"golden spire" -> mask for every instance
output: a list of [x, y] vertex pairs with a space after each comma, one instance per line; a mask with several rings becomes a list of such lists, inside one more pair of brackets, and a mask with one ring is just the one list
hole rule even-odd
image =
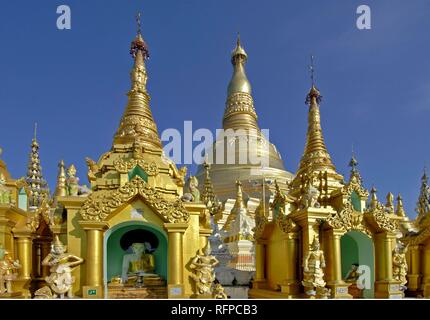
[[245, 206], [243, 198], [242, 184], [241, 181], [236, 181], [236, 185], [237, 189], [236, 199], [234, 207], [236, 209], [241, 209], [245, 208]]
[[358, 164], [359, 164], [356, 158], [355, 157], [354, 151], [352, 151], [352, 155], [349, 165], [351, 167], [350, 174], [349, 182], [353, 181], [353, 179], [357, 179], [360, 184], [362, 184], [362, 179], [360, 174], [357, 168]]
[[301, 159], [300, 164], [299, 173], [310, 171], [320, 171], [329, 169], [335, 171], [335, 167], [332, 163], [331, 158], [327, 150], [323, 136], [321, 124], [319, 105], [321, 98], [320, 92], [313, 84], [307, 96], [306, 102], [309, 106], [308, 121], [307, 137], [304, 154]]
[[232, 52], [231, 59], [234, 69], [232, 77], [228, 86], [226, 107], [223, 119], [223, 126], [225, 130], [230, 128], [233, 129], [243, 129], [252, 128], [258, 130], [257, 117], [254, 107], [252, 95], [251, 85], [246, 75], [245, 69], [245, 65], [248, 56], [241, 45], [239, 33], [238, 35], [236, 46]]
[[394, 196], [390, 191], [387, 195], [386, 199], [387, 201], [385, 206], [388, 213], [394, 213], [395, 212], [394, 207]]
[[424, 172], [421, 181], [420, 193], [416, 208], [415, 210], [418, 215], [418, 220], [419, 220], [427, 214], [430, 213], [430, 187], [428, 184], [428, 179], [427, 172], [426, 168], [424, 168]]
[[[334, 190], [343, 181], [343, 177], [337, 173], [326, 147], [322, 132], [319, 105], [321, 101], [322, 97], [319, 91], [315, 85], [314, 74], [315, 69], [313, 63], [313, 56], [311, 56], [311, 64], [310, 68], [312, 85], [310, 90], [306, 98], [306, 104], [309, 105], [308, 118], [308, 124], [306, 142], [303, 155], [300, 161], [299, 168], [293, 181], [292, 185], [294, 194], [299, 190], [303, 191], [303, 187], [307, 182], [306, 180], [313, 177], [314, 173], [319, 174], [324, 174], [326, 177], [328, 189]], [[326, 190], [324, 195], [321, 196], [326, 199], [329, 199], [330, 190]], [[354, 158], [351, 164], [355, 170], [356, 161]]]
[[55, 197], [61, 196], [65, 196], [67, 195], [66, 184], [66, 180], [65, 165], [63, 160], [61, 160], [58, 165], [59, 170], [58, 172], [56, 188], [55, 193]]
[[233, 224], [237, 223], [237, 219], [243, 215], [247, 215], [248, 214], [243, 198], [243, 194], [242, 185], [241, 181], [237, 180], [236, 183], [236, 189], [237, 187], [235, 203], [229, 215], [228, 216], [224, 226], [224, 230], [229, 231], [231, 228]]
[[406, 214], [403, 205], [403, 200], [400, 194], [399, 194], [397, 198], [396, 215], [400, 216], [401, 217], [406, 217]]
[[210, 165], [206, 160], [203, 165], [205, 169], [205, 174], [204, 189], [201, 195], [201, 199], [207, 206], [210, 202], [211, 205], [215, 204], [216, 199], [215, 194], [213, 189], [213, 185], [210, 176]]
[[141, 30], [140, 13], [136, 17], [138, 29], [136, 37], [131, 44], [130, 53], [134, 59], [134, 65], [131, 72], [131, 81], [132, 85], [131, 89], [128, 93], [128, 102], [118, 130], [115, 135], [114, 144], [124, 144], [131, 145], [138, 143], [146, 147], [153, 149], [160, 149], [162, 148], [158, 133], [157, 127], [154, 121], [151, 110], [149, 105], [150, 97], [147, 92], [146, 85], [148, 77], [145, 64], [145, 60], [150, 57], [148, 47], [141, 34]]
[[31, 146], [31, 151], [29, 157], [28, 167], [26, 179], [25, 179], [29, 187], [30, 192], [29, 195], [29, 207], [34, 208], [39, 207], [43, 199], [49, 195], [48, 185], [42, 174], [42, 169], [39, 154], [39, 145], [37, 141], [37, 125], [35, 122], [34, 131], [34, 135]]
[[375, 208], [377, 206], [378, 202], [377, 193], [376, 195], [377, 191], [376, 188], [373, 186], [372, 185], [371, 194], [370, 207], [373, 208]]

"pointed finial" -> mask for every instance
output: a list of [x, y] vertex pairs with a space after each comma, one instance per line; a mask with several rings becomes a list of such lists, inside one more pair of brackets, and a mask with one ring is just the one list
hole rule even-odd
[[387, 195], [386, 200], [386, 207], [389, 213], [394, 213], [394, 196], [390, 191]]
[[376, 208], [377, 204], [378, 204], [378, 200], [377, 195], [376, 196], [377, 191], [375, 187], [376, 186], [372, 186], [371, 193], [370, 208]]
[[314, 75], [315, 71], [314, 60], [314, 56], [312, 55], [310, 56], [311, 62], [311, 64], [309, 66], [309, 70], [311, 77], [311, 84], [313, 88], [315, 85], [315, 80]]
[[140, 12], [139, 12], [136, 17], [137, 27], [137, 35], [133, 42], [131, 44], [130, 53], [134, 59], [137, 55], [139, 51], [142, 53], [143, 59], [145, 59], [149, 58], [149, 50], [147, 45], [142, 36], [141, 31], [141, 16]]
[[67, 195], [66, 180], [65, 168], [65, 164], [63, 160], [61, 160], [58, 165], [58, 169], [57, 182], [56, 186], [55, 195], [56, 197], [61, 196], [65, 196]]
[[240, 37], [240, 33], [238, 31], [237, 35], [236, 46], [232, 52], [231, 57], [232, 55], [232, 59], [231, 60], [233, 65], [235, 65], [239, 62], [243, 63], [246, 62], [247, 58], [247, 55], [244, 49], [241, 45]]
[[377, 196], [376, 193], [377, 195], [377, 190], [375, 186], [373, 185], [372, 184], [371, 193], [372, 200], [377, 200]]
[[315, 74], [314, 57], [315, 56], [311, 55], [311, 63], [309, 66], [309, 70], [311, 77], [311, 88], [306, 98], [305, 104], [310, 105], [315, 98], [315, 102], [319, 104], [321, 102], [322, 98], [322, 97], [318, 89], [316, 88], [315, 83]]
[[396, 215], [403, 217], [407, 216], [406, 215], [403, 205], [403, 200], [401, 196], [401, 194], [399, 194], [397, 198], [397, 204], [396, 211]]
[[141, 35], [141, 14], [139, 11], [136, 16], [137, 30], [137, 34], [140, 35]]
[[352, 154], [351, 159], [349, 163], [349, 165], [351, 168], [351, 172], [355, 172], [356, 170], [356, 168], [358, 164], [358, 162], [355, 157], [354, 150], [352, 150]]
[[37, 122], [35, 122], [34, 125], [34, 140], [37, 140]]

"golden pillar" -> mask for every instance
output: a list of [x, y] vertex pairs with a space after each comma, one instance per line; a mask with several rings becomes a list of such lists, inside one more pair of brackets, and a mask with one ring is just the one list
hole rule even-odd
[[17, 259], [19, 260], [21, 267], [18, 271], [18, 279], [14, 283], [14, 291], [21, 291], [25, 297], [30, 298], [30, 288], [32, 277], [32, 250], [33, 242], [32, 233], [29, 231], [25, 232], [21, 232], [13, 233], [16, 240], [17, 248]]
[[353, 297], [348, 293], [348, 288], [350, 284], [343, 281], [342, 276], [342, 262], [341, 241], [344, 231], [331, 229], [327, 231], [325, 239], [327, 242], [324, 248], [324, 253], [326, 257], [327, 262], [326, 271], [327, 287], [331, 288], [331, 293], [333, 298], [337, 298], [348, 299]]
[[85, 258], [86, 278], [85, 286], [83, 286], [83, 298], [103, 298], [103, 292], [104, 281], [103, 276], [103, 245], [104, 233], [109, 227], [106, 222], [80, 221], [79, 223], [86, 232], [87, 238], [87, 254]]
[[385, 232], [374, 234], [375, 254], [375, 298], [402, 298], [403, 294], [400, 290], [400, 281], [393, 280], [393, 264], [392, 260], [393, 250], [393, 240], [396, 236], [393, 234]]
[[183, 271], [185, 267], [183, 259], [184, 252], [183, 249], [183, 237], [184, 233], [188, 227], [188, 223], [165, 223], [164, 225], [168, 233], [168, 297], [179, 298], [184, 295], [184, 282]]
[[423, 294], [425, 298], [429, 298], [430, 296], [430, 240], [427, 240], [427, 241], [422, 251], [423, 257], [423, 268], [422, 272], [423, 276], [422, 281], [422, 286]]
[[409, 259], [408, 272], [407, 279], [408, 277], [408, 282], [407, 286], [409, 291], [416, 291], [420, 290], [421, 284], [421, 277], [422, 279], [421, 270], [421, 257], [422, 245], [414, 245], [409, 248]]
[[289, 297], [293, 298], [297, 296], [299, 292], [299, 282], [297, 276], [297, 263], [299, 258], [298, 253], [299, 251], [298, 236], [297, 232], [290, 232], [285, 235], [284, 244], [286, 252], [285, 256], [289, 259], [286, 262], [286, 278], [281, 285], [281, 292], [286, 293]]
[[256, 269], [255, 278], [252, 283], [253, 288], [256, 289], [263, 289], [267, 286], [266, 277], [266, 267], [265, 263], [266, 255], [266, 241], [262, 239], [258, 239], [255, 243], [255, 257]]

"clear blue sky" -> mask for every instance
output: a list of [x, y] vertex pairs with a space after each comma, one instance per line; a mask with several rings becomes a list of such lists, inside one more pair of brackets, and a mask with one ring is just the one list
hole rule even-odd
[[[143, 13], [143, 33], [152, 53], [148, 66], [152, 110], [160, 131], [167, 128], [183, 128], [183, 120], [192, 120], [195, 127], [214, 129], [220, 128], [226, 95], [226, 88], [231, 75], [230, 53], [235, 43], [236, 32], [240, 31], [243, 44], [249, 55], [247, 74], [253, 86], [255, 104], [261, 128], [269, 128], [272, 142], [276, 144], [289, 171], [296, 171], [305, 141], [307, 109], [303, 102], [310, 83], [307, 67], [310, 53], [316, 55], [316, 80], [325, 100], [321, 107], [323, 129], [327, 145], [339, 172], [347, 175], [352, 143], [359, 159], [361, 172], [367, 187], [376, 186], [381, 200], [389, 192], [402, 193], [408, 214], [413, 216], [424, 164], [430, 164], [429, 128], [430, 102], [430, 45], [428, 41], [430, 1], [425, 0], [327, 1], [211, 1], [207, 0], [87, 1], [2, 1], [0, 8], [0, 104], [1, 108], [0, 145], [4, 150], [3, 158], [15, 178], [25, 175], [34, 122], [38, 123], [43, 171], [53, 191], [59, 159], [76, 164], [81, 181], [86, 182], [85, 156], [96, 159], [109, 149], [126, 102], [126, 93], [129, 88], [129, 72], [132, 62], [128, 52], [130, 42], [135, 34], [134, 14], [140, 9]], [[72, 8], [72, 31], [56, 30], [56, 7], [65, 3]], [[361, 31], [356, 28], [356, 7], [361, 4], [369, 4], [372, 10], [372, 30]]]

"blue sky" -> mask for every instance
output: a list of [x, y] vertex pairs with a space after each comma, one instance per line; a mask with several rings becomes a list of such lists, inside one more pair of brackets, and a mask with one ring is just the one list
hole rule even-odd
[[[418, 195], [423, 166], [430, 165], [430, 153], [428, 123], [430, 112], [430, 46], [428, 40], [430, 2], [423, 0], [406, 1], [402, 0], [356, 1], [336, 0], [316, 1], [232, 1], [186, 0], [108, 1], [45, 1], [4, 1], [0, 6], [0, 106], [2, 113], [0, 129], [0, 145], [4, 150], [2, 158], [15, 178], [25, 175], [34, 122], [38, 123], [38, 131], [44, 175], [54, 190], [58, 161], [63, 158], [67, 165], [75, 163], [82, 182], [86, 182], [85, 156], [96, 159], [110, 148], [113, 136], [125, 106], [132, 60], [128, 53], [130, 42], [135, 34], [134, 16], [139, 9], [143, 14], [143, 34], [150, 47], [151, 60], [147, 63], [152, 110], [160, 132], [167, 128], [183, 128], [183, 120], [192, 120], [195, 128], [220, 129], [226, 94], [226, 88], [231, 75], [230, 53], [234, 46], [236, 34], [240, 30], [242, 42], [249, 56], [247, 72], [253, 87], [253, 94], [261, 128], [269, 128], [271, 141], [276, 144], [289, 171], [296, 171], [305, 143], [307, 112], [304, 100], [310, 84], [307, 67], [311, 53], [315, 55], [317, 85], [325, 98], [321, 107], [323, 129], [327, 146], [339, 172], [347, 175], [352, 143], [360, 164], [359, 168], [367, 187], [376, 186], [382, 200], [389, 191], [402, 194], [409, 215], [415, 216], [413, 210]], [[72, 12], [72, 30], [60, 31], [56, 28], [56, 7], [62, 4], [70, 5]], [[356, 27], [356, 7], [366, 3], [372, 10], [372, 30], [359, 31]]]

